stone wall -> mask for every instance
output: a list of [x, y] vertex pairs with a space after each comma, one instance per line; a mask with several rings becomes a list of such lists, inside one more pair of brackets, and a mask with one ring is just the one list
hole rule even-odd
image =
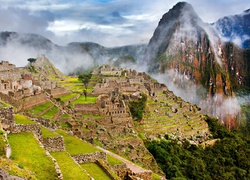
[[42, 144], [43, 144], [45, 149], [51, 152], [65, 151], [64, 138], [61, 136], [56, 136], [58, 137], [54, 137], [44, 138], [42, 140]]
[[88, 162], [95, 162], [99, 159], [101, 159], [105, 161], [107, 161], [107, 157], [105, 152], [93, 152], [95, 153], [85, 154], [81, 154], [73, 156], [72, 156], [75, 161], [80, 164]]
[[113, 166], [113, 170], [114, 169], [116, 174], [122, 179], [126, 179], [128, 178], [128, 174], [132, 174], [132, 171], [128, 168], [127, 168], [126, 164], [121, 164]]
[[46, 90], [53, 98], [55, 98], [71, 93], [69, 91], [62, 87], [58, 87], [54, 89], [50, 89]]
[[97, 106], [95, 105], [97, 104], [76, 104], [74, 105], [74, 109], [76, 112], [80, 112], [84, 114], [88, 114], [99, 115], [99, 111]]
[[2, 108], [4, 109], [0, 109], [0, 121], [2, 125], [2, 128], [5, 130], [12, 129], [15, 125], [15, 123], [13, 113], [13, 109], [11, 108]]
[[110, 167], [108, 167], [108, 165], [102, 161], [98, 160], [95, 162], [108, 176], [109, 176], [111, 180], [118, 180], [121, 178], [114, 178], [112, 174], [112, 171]]
[[128, 180], [135, 180], [139, 179], [148, 180], [152, 180], [152, 171], [143, 171], [145, 172], [141, 172], [133, 173], [128, 175]]
[[25, 110], [30, 109], [41, 104], [48, 102], [48, 101], [47, 97], [45, 93], [43, 93], [33, 96], [28, 97], [23, 99], [21, 103], [22, 109]]
[[11, 133], [16, 133], [27, 132], [31, 132], [35, 133], [38, 137], [38, 139], [41, 139], [42, 135], [41, 129], [39, 124], [15, 124], [15, 126], [11, 129], [10, 130]]
[[54, 129], [56, 129], [57, 128], [55, 124], [54, 123], [50, 123], [52, 122], [48, 119], [38, 118], [31, 118], [32, 120], [37, 122], [41, 124], [47, 128]]

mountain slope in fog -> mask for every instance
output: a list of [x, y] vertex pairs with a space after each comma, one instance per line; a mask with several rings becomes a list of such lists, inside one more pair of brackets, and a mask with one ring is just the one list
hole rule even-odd
[[48, 39], [36, 34], [24, 34], [13, 32], [0, 32], [0, 55], [1, 59], [4, 59], [16, 64], [19, 66], [25, 66], [27, 63], [27, 59], [32, 57], [34, 58], [44, 53], [62, 72], [67, 74], [76, 72], [78, 70], [88, 70], [99, 64], [112, 63], [121, 57], [130, 56], [137, 60], [141, 59], [141, 55], [145, 49], [146, 45], [134, 45], [118, 47], [111, 48], [107, 48], [95, 43], [79, 43], [73, 42], [65, 46], [59, 46], [55, 44]]
[[227, 41], [229, 41], [233, 42], [239, 46], [246, 49], [249, 48], [250, 48], [250, 9], [249, 9], [238, 15], [227, 16], [220, 19], [214, 23], [212, 25], [219, 35], [222, 38]]
[[156, 78], [161, 79], [178, 95], [187, 100], [197, 104], [202, 107], [203, 113], [219, 117], [229, 126], [234, 126], [235, 121], [235, 117], [240, 111], [240, 107], [234, 97], [234, 90], [248, 85], [249, 75], [248, 69], [249, 69], [248, 57], [243, 55], [246, 53], [232, 44], [223, 42], [210, 25], [203, 22], [195, 12], [190, 4], [183, 2], [179, 2], [170, 11], [163, 15], [146, 49], [143, 61], [151, 65], [147, 68], [149, 72], [157, 74]]

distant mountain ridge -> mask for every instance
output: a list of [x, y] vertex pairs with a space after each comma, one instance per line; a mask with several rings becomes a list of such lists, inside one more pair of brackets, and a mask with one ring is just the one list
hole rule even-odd
[[212, 25], [217, 32], [220, 36], [222, 38], [227, 41], [229, 41], [233, 42], [239, 46], [246, 49], [249, 48], [250, 48], [250, 9], [249, 9], [240, 14], [228, 16], [221, 18], [214, 23]]
[[[29, 58], [33, 57], [34, 58], [44, 53], [64, 74], [73, 73], [80, 69], [85, 70], [95, 67], [97, 65], [113, 63], [118, 59], [125, 56], [130, 56], [137, 60], [141, 60], [141, 55], [147, 46], [143, 44], [139, 45], [130, 45], [118, 47], [110, 48], [105, 47], [100, 45], [96, 43], [86, 42], [74, 42], [70, 43], [66, 46], [60, 46], [54, 43], [48, 39], [36, 34], [25, 34], [14, 32], [0, 32], [0, 57], [6, 59], [10, 61], [20, 61], [20, 57], [24, 61]], [[13, 52], [17, 51], [17, 50], [21, 52], [17, 57], [13, 57]]]

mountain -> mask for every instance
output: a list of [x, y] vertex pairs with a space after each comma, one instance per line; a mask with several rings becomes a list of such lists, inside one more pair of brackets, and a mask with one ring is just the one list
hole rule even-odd
[[220, 19], [211, 25], [216, 30], [220, 37], [227, 41], [229, 41], [233, 42], [239, 46], [246, 49], [249, 48], [250, 48], [250, 8], [242, 13], [237, 15], [227, 16]]
[[25, 34], [14, 32], [0, 32], [0, 55], [2, 59], [5, 59], [19, 66], [25, 66], [28, 58], [35, 58], [43, 54], [47, 56], [64, 74], [74, 73], [77, 71], [88, 70], [94, 67], [98, 64], [108, 64], [113, 63], [121, 57], [130, 56], [137, 60], [141, 60], [141, 55], [145, 49], [147, 45], [131, 45], [119, 47], [110, 48], [104, 47], [98, 44], [94, 43], [86, 42], [80, 43], [74, 42], [70, 43], [66, 46], [60, 46], [54, 43], [48, 39], [36, 34]]
[[249, 85], [249, 56], [245, 56], [246, 52], [235, 46], [231, 43], [224, 43], [219, 37], [211, 26], [203, 22], [196, 13], [190, 4], [183, 2], [178, 3], [163, 16], [158, 25], [146, 49], [142, 63], [149, 64], [148, 71], [163, 82], [179, 96], [186, 100], [197, 104], [202, 108], [202, 112], [214, 116], [219, 117], [224, 124], [230, 128], [236, 125], [235, 118], [240, 112], [240, 107], [234, 95], [235, 90]]
[[143, 53], [146, 47], [146, 45], [145, 44], [131, 45], [117, 47], [109, 48], [102, 46], [96, 43], [90, 42], [84, 42], [80, 43], [74, 42], [67, 45], [70, 47], [76, 47], [81, 48], [85, 50], [91, 54], [100, 64], [104, 64], [110, 61], [115, 61], [119, 59], [121, 57], [128, 56], [132, 56], [136, 61], [140, 61], [141, 60], [141, 56]]

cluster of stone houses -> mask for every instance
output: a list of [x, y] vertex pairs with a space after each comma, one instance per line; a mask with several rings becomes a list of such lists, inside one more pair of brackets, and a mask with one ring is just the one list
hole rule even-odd
[[3, 94], [7, 95], [15, 99], [22, 99], [22, 98], [34, 95], [39, 94], [43, 91], [41, 90], [53, 89], [56, 87], [56, 83], [52, 81], [46, 80], [48, 79], [42, 79], [39, 75], [38, 79], [35, 79], [31, 74], [25, 73], [25, 72], [24, 68], [18, 68], [14, 65], [10, 63], [7, 61], [4, 61], [0, 62], [0, 93]]

